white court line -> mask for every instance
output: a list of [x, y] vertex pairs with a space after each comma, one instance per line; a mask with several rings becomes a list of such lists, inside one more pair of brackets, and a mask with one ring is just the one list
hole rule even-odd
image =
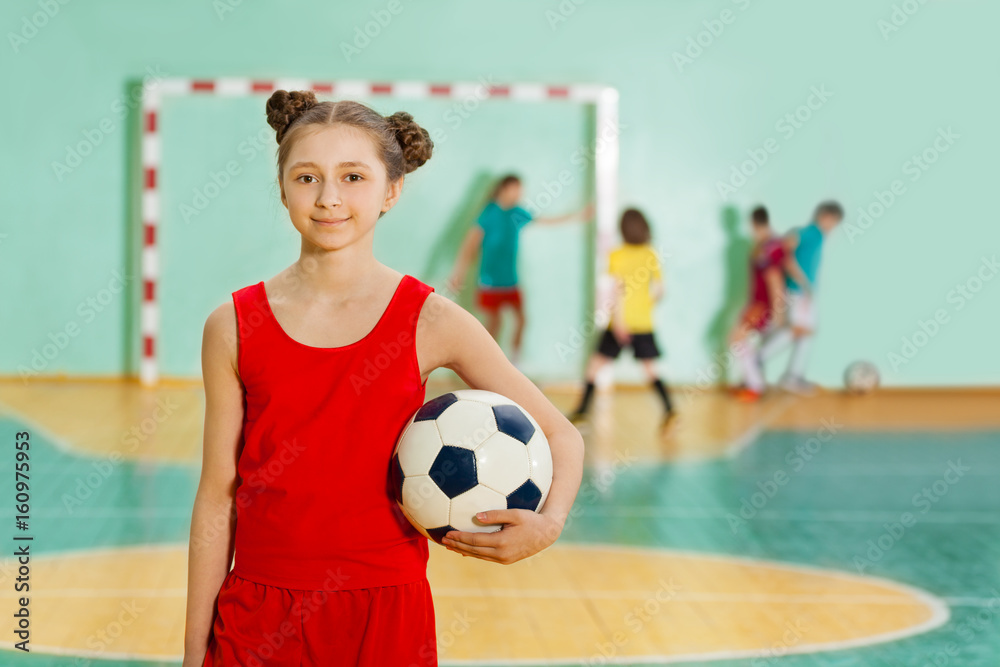
[[47, 440], [51, 441], [56, 448], [63, 453], [72, 454], [78, 453], [77, 448], [68, 440], [56, 435], [40, 424], [12, 407], [4, 402], [0, 401], [0, 417], [6, 417], [23, 424], [27, 427], [29, 432], [35, 432], [39, 433]]
[[[23, 424], [29, 432], [40, 434], [54, 445], [56, 449], [63, 453], [84, 459], [106, 460], [110, 458], [111, 452], [105, 454], [85, 449], [68, 439], [58, 436], [43, 425], [0, 400], [0, 417], [6, 417], [12, 420]], [[200, 468], [201, 461], [190, 462], [166, 460], [157, 456], [126, 456], [122, 453], [122, 459], [114, 465], [121, 465], [126, 462], [145, 465], [158, 465], [182, 468]], [[112, 450], [121, 454], [119, 449]]]
[[[837, 604], [864, 604], [898, 606], [911, 606], [918, 604], [914, 600], [897, 596], [878, 595], [756, 594], [722, 593], [674, 593], [669, 602], [682, 601], [739, 603], [757, 604], [761, 603], [818, 605]], [[623, 600], [649, 598], [649, 590], [578, 590], [449, 588], [434, 587], [433, 592], [435, 597], [470, 598], [592, 599]], [[117, 598], [124, 597], [167, 598], [184, 597], [187, 593], [186, 588], [166, 588], [160, 589], [132, 588], [80, 588], [46, 589], [36, 588], [33, 593], [33, 598]], [[1000, 604], [1000, 599], [957, 598], [963, 603], [951, 606], [988, 606], [992, 603]]]
[[723, 452], [723, 456], [730, 459], [734, 458], [757, 440], [763, 431], [777, 416], [791, 405], [796, 397], [791, 395], [783, 395], [747, 430], [729, 444]]
[[[759, 510], [752, 520], [763, 518], [769, 520], [800, 520], [838, 522], [866, 522], [896, 520], [907, 510], [881, 510], [836, 511]], [[740, 507], [726, 508], [679, 508], [633, 507], [609, 508], [588, 507], [586, 512], [608, 516], [684, 518], [696, 519], [701, 518], [723, 519], [739, 511]], [[1000, 516], [995, 512], [973, 512], [957, 510], [936, 510], [920, 517], [921, 522], [934, 523], [973, 523], [1000, 524]]]
[[[791, 571], [878, 585], [905, 593], [922, 602], [931, 610], [931, 619], [905, 629], [855, 639], [830, 642], [810, 643], [784, 648], [782, 654], [804, 654], [864, 647], [910, 637], [940, 627], [950, 619], [950, 611], [945, 601], [922, 590], [887, 579], [804, 565], [765, 560], [748, 557], [669, 549], [671, 550], [599, 544], [571, 544], [561, 548], [578, 550], [607, 551], [653, 556], [677, 555], [708, 560], [750, 565], [758, 568]], [[682, 655], [654, 655], [602, 658], [602, 664], [628, 665], [637, 663], [666, 664], [681, 662], [698, 662], [757, 657], [770, 657], [774, 654], [767, 649], [752, 650], [730, 650]], [[440, 665], [476, 665], [504, 667], [515, 667], [523, 665], [578, 665], [596, 658], [595, 654], [563, 659], [441, 660]], [[42, 646], [35, 646], [36, 652], [118, 659], [177, 660], [182, 656], [149, 656], [138, 654], [82, 651]], [[61, 557], [74, 553], [91, 554], [127, 551], [160, 551], [187, 547], [185, 543], [117, 547], [59, 552]], [[12, 642], [1, 642], [0, 646], [13, 648]]]

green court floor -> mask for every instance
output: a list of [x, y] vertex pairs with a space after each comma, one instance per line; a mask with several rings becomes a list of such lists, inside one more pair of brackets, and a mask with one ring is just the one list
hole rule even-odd
[[[887, 643], [828, 652], [715, 662], [720, 665], [759, 665], [847, 667], [950, 665], [997, 667], [1000, 658], [1000, 432], [929, 433], [840, 433], [810, 453], [802, 448], [812, 433], [770, 430], [733, 459], [671, 465], [635, 464], [609, 475], [589, 470], [579, 500], [579, 509], [562, 536], [565, 541], [667, 548], [748, 557], [875, 575], [920, 588], [946, 601], [951, 619], [937, 630]], [[197, 466], [121, 463], [84, 498], [75, 485], [96, 471], [92, 460], [61, 450], [34, 432], [32, 527], [35, 555], [101, 546], [183, 542], [187, 536], [198, 471]], [[149, 667], [163, 662], [90, 660], [71, 657], [1, 651], [0, 665], [124, 665]], [[0, 427], [8, 443], [21, 425], [6, 419]], [[14, 513], [9, 504], [1, 511], [10, 526]], [[0, 488], [9, 499], [13, 492], [9, 479]], [[899, 523], [905, 512], [913, 516], [907, 527]]]

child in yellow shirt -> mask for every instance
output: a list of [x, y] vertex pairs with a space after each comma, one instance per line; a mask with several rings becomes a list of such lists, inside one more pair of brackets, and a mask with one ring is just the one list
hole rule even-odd
[[635, 358], [640, 361], [651, 384], [661, 399], [664, 407], [662, 427], [666, 427], [675, 415], [667, 386], [658, 375], [655, 363], [660, 354], [654, 335], [652, 313], [655, 302], [663, 296], [663, 281], [658, 257], [650, 243], [651, 235], [649, 225], [644, 215], [637, 209], [631, 208], [623, 212], [620, 222], [620, 228], [624, 243], [609, 254], [609, 272], [615, 279], [616, 288], [610, 321], [587, 365], [583, 395], [577, 408], [567, 417], [576, 424], [585, 418], [593, 395], [595, 377], [603, 366], [614, 361], [624, 347], [631, 347]]

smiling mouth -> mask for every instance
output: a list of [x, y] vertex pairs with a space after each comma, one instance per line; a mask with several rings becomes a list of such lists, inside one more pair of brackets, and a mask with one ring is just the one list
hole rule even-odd
[[334, 220], [330, 220], [312, 219], [319, 224], [327, 226], [331, 226], [339, 224], [345, 222], [350, 218], [343, 218], [345, 219]]

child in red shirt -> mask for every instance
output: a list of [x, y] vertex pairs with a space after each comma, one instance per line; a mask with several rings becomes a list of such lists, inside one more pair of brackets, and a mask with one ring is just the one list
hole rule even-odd
[[408, 418], [424, 403], [426, 378], [435, 367], [450, 367], [471, 387], [499, 392], [525, 407], [539, 423], [551, 446], [554, 470], [553, 483], [543, 511], [499, 510], [482, 513], [481, 522], [504, 527], [496, 533], [449, 532], [443, 542], [451, 551], [500, 563], [513, 563], [547, 547], [559, 536], [581, 481], [583, 443], [577, 431], [528, 379], [515, 369], [477, 319], [418, 279], [377, 262], [372, 251], [375, 224], [400, 199], [404, 177], [430, 159], [433, 145], [427, 132], [403, 111], [385, 117], [357, 101], [319, 102], [311, 91], [276, 91], [267, 102], [268, 123], [276, 130], [280, 198], [301, 238], [300, 259], [272, 278], [242, 288], [207, 318], [201, 352], [206, 396], [203, 466], [192, 517], [184, 666], [301, 665], [385, 667], [438, 664], [432, 601], [426, 576], [427, 542], [403, 517], [391, 496], [389, 464], [395, 441]]
[[740, 320], [730, 335], [730, 341], [743, 372], [745, 386], [736, 393], [740, 400], [751, 402], [759, 399], [766, 387], [758, 355], [759, 335], [774, 325], [780, 325], [785, 319], [784, 292], [784, 266], [787, 259], [783, 241], [772, 233], [766, 208], [759, 206], [751, 212], [753, 243], [749, 259], [750, 281], [748, 302], [740, 316]]

